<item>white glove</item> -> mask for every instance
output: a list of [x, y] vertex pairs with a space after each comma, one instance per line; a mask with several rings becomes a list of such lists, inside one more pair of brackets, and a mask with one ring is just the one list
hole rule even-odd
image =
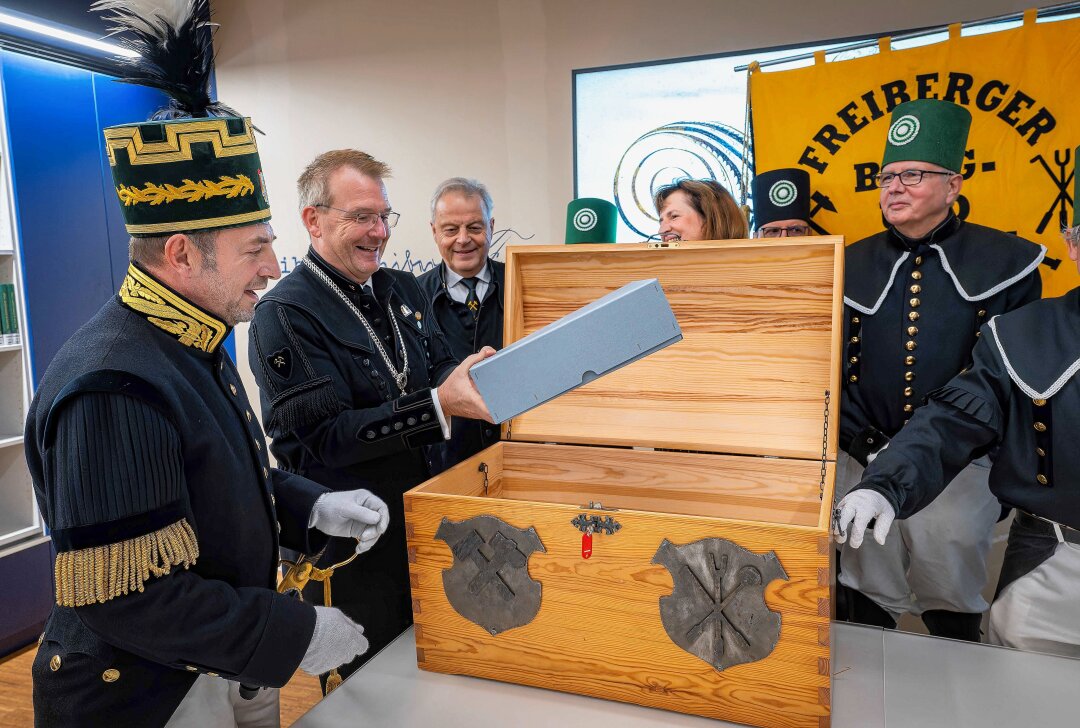
[[312, 638], [299, 667], [307, 673], [317, 676], [348, 662], [352, 661], [354, 657], [364, 654], [368, 650], [369, 644], [363, 633], [363, 627], [350, 619], [340, 610], [333, 607], [315, 606], [316, 614], [316, 622]]
[[357, 553], [362, 553], [373, 547], [378, 539], [387, 529], [389, 522], [389, 512], [385, 503], [368, 490], [359, 489], [351, 491], [332, 492], [321, 495], [316, 501], [312, 510], [309, 522], [309, 528], [315, 528], [324, 533], [333, 536], [358, 538]]
[[[850, 538], [850, 546], [857, 549], [861, 546], [866, 528], [870, 520], [877, 519], [873, 531], [874, 538], [880, 545], [884, 545], [889, 529], [896, 516], [895, 511], [884, 496], [876, 491], [868, 489], [859, 489], [851, 492], [842, 499], [834, 510], [833, 532], [838, 543], [842, 544]], [[847, 530], [850, 523], [850, 532]]]

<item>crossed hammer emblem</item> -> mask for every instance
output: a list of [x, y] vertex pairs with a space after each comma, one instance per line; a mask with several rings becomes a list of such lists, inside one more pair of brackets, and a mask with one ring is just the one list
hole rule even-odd
[[[494, 588], [499, 597], [505, 601], [511, 601], [515, 596], [515, 592], [499, 572], [505, 566], [520, 568], [526, 566], [527, 556], [519, 550], [515, 542], [500, 533], [496, 533], [488, 544], [477, 531], [473, 530], [454, 545], [452, 549], [456, 559], [470, 561], [478, 568], [478, 572], [469, 582], [467, 587], [470, 594], [477, 595], [490, 585]], [[492, 553], [490, 559], [484, 552], [485, 545]]]

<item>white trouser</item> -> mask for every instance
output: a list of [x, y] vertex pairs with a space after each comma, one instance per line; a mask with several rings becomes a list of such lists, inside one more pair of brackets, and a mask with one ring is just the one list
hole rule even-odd
[[256, 696], [250, 700], [243, 699], [239, 694], [239, 683], [204, 674], [200, 674], [168, 722], [166, 728], [280, 728], [279, 689], [271, 688], [259, 690]]
[[1064, 542], [1058, 544], [1052, 556], [1030, 572], [1007, 585], [991, 607], [987, 642], [1025, 650], [1080, 657], [1080, 547]]
[[[895, 521], [883, 546], [878, 544], [868, 530], [860, 548], [852, 549], [847, 543], [841, 546], [840, 582], [864, 594], [897, 619], [908, 611], [918, 616], [928, 609], [970, 613], [982, 613], [989, 607], [981, 593], [987, 582], [987, 560], [994, 526], [1000, 516], [1001, 506], [988, 487], [989, 463], [982, 458], [966, 467], [929, 506], [910, 518]], [[842, 451], [837, 462], [837, 500], [860, 482], [864, 468]]]

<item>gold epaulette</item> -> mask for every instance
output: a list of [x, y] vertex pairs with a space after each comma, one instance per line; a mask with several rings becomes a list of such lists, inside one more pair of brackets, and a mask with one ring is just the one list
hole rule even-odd
[[183, 565], [185, 569], [196, 562], [199, 555], [199, 548], [194, 532], [185, 518], [154, 532], [112, 544], [59, 553], [54, 566], [57, 605], [73, 607], [105, 602], [115, 597], [144, 589], [144, 584], [150, 577], [168, 574], [173, 566]]

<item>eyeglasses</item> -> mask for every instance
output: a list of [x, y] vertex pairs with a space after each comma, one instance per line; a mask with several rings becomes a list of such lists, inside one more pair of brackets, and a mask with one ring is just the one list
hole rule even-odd
[[880, 173], [873, 177], [878, 188], [887, 188], [895, 178], [899, 178], [902, 185], [906, 187], [915, 186], [919, 185], [926, 174], [937, 175], [952, 176], [957, 173], [952, 172], [948, 172], [925, 170], [905, 170], [899, 173]]
[[378, 219], [389, 229], [394, 228], [400, 218], [400, 214], [396, 212], [390, 211], [384, 213], [364, 212], [355, 212], [342, 209], [319, 203], [314, 205], [314, 207], [321, 207], [343, 213], [345, 217], [361, 227], [373, 227]]
[[763, 238], [798, 237], [808, 235], [810, 228], [805, 225], [794, 225], [786, 227], [762, 227], [757, 232], [757, 236]]

